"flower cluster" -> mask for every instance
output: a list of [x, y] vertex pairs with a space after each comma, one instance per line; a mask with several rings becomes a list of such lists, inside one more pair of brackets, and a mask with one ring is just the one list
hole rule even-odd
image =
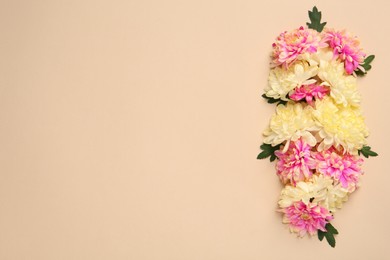
[[335, 246], [334, 234], [338, 232], [329, 222], [334, 219], [333, 215], [359, 186], [359, 181], [362, 174], [362, 155], [366, 157], [378, 155], [367, 146], [368, 130], [364, 122], [360, 107], [361, 98], [357, 88], [357, 76], [364, 76], [371, 67], [373, 55], [367, 57], [360, 47], [358, 39], [345, 31], [339, 31], [324, 27], [326, 23], [320, 23], [321, 14], [316, 7], [309, 14], [311, 21], [308, 26], [281, 33], [273, 45], [271, 68], [266, 89], [263, 96], [270, 103], [278, 103], [275, 114], [271, 117], [269, 125], [264, 132], [264, 143], [261, 147], [262, 151], [257, 158], [261, 159], [271, 156], [271, 161], [276, 160], [276, 174], [285, 186], [281, 193], [278, 210], [283, 213], [283, 222], [288, 224], [292, 232], [296, 232], [300, 236], [317, 234], [321, 241], [324, 236], [331, 246]]

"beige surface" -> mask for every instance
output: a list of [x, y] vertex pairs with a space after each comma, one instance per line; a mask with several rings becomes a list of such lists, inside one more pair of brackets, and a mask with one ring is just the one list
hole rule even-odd
[[390, 142], [388, 137], [389, 85], [385, 77], [389, 75], [389, 5], [387, 1], [316, 1], [330, 27], [349, 28], [359, 36], [366, 51], [377, 55], [372, 72], [359, 82], [363, 98], [363, 108], [371, 134], [369, 142], [381, 156], [366, 162], [362, 187], [336, 216], [334, 223], [340, 231], [335, 250], [315, 239], [296, 239], [281, 222], [281, 216], [275, 212], [278, 195], [281, 187], [270, 163], [256, 160], [262, 133], [274, 108], [261, 100], [260, 95], [268, 74], [268, 54], [271, 44], [278, 33], [305, 24], [312, 1], [221, 1], [210, 0], [172, 1], [1, 1], [0, 8], [0, 260], [35, 259], [132, 259], [136, 260], [281, 259], [387, 259], [390, 210], [388, 184], [390, 180], [388, 161]]

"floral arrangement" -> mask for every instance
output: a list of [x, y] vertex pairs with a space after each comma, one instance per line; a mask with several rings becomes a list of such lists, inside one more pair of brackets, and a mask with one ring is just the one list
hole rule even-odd
[[321, 14], [315, 6], [309, 13], [310, 22], [304, 27], [281, 33], [273, 45], [271, 68], [263, 97], [270, 103], [277, 103], [276, 112], [270, 120], [270, 124], [263, 134], [264, 139], [258, 159], [270, 158], [271, 163], [276, 160], [276, 174], [284, 185], [280, 195], [278, 211], [283, 214], [283, 222], [289, 225], [290, 231], [296, 233], [300, 237], [317, 235], [320, 241], [325, 237], [330, 246], [335, 247], [335, 235], [339, 233], [331, 224], [334, 214], [357, 188], [362, 174], [363, 157], [378, 156], [367, 144], [368, 130], [364, 122], [360, 107], [361, 97], [357, 89], [357, 77], [366, 75], [371, 68], [371, 62], [375, 59], [374, 55], [367, 56], [360, 46], [358, 39], [345, 30], [336, 30], [325, 26], [327, 22], [321, 22]]

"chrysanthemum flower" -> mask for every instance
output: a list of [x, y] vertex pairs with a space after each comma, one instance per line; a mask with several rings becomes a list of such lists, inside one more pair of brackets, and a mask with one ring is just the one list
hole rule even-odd
[[318, 72], [318, 66], [311, 66], [306, 62], [298, 62], [287, 70], [280, 67], [277, 67], [271, 70], [269, 76], [268, 81], [268, 85], [265, 91], [266, 96], [277, 99], [281, 99], [286, 101], [289, 99], [286, 97], [290, 91], [297, 87], [312, 84], [316, 82], [316, 80], [312, 79]]
[[360, 105], [361, 97], [357, 90], [357, 81], [356, 77], [349, 75], [345, 75], [344, 64], [337, 60], [327, 61], [329, 60], [320, 60], [318, 76], [323, 82], [322, 85], [326, 85], [330, 87], [330, 95], [334, 100], [336, 104], [341, 104], [344, 106], [350, 105], [355, 106]]
[[276, 114], [273, 115], [270, 121], [269, 127], [264, 132], [265, 140], [264, 138], [264, 143], [269, 144], [275, 146], [282, 143], [286, 140], [285, 150], [287, 150], [289, 146], [289, 141], [297, 141], [300, 137], [306, 143], [312, 146], [314, 146], [317, 142], [311, 131], [316, 131], [320, 129], [316, 124], [312, 115], [313, 109], [311, 106], [303, 105], [299, 103], [294, 103], [290, 102], [285, 105], [278, 105], [276, 109]]
[[332, 148], [325, 151], [316, 154], [315, 156], [317, 163], [316, 167], [317, 171], [324, 175], [332, 177], [336, 182], [336, 183], [340, 183], [343, 188], [348, 189], [349, 192], [353, 192], [355, 190], [362, 172], [361, 167], [363, 160], [360, 158], [347, 153], [343, 154], [337, 152], [335, 149]]
[[322, 48], [320, 49], [315, 53], [306, 53], [300, 56], [303, 61], [309, 62], [310, 66], [320, 66], [320, 63], [326, 61], [326, 62], [330, 62], [333, 60], [334, 60], [333, 50], [331, 48], [327, 47], [326, 48]]
[[314, 99], [321, 99], [325, 96], [330, 92], [329, 88], [323, 85], [313, 84], [309, 84], [311, 85], [303, 85], [295, 89], [294, 89], [293, 93], [289, 95], [290, 100], [299, 101], [305, 99], [307, 103], [313, 106], [314, 104]]
[[366, 54], [363, 52], [359, 45], [360, 43], [357, 37], [353, 37], [348, 33], [345, 30], [341, 31], [337, 31], [333, 29], [328, 29], [325, 31], [325, 35], [324, 39], [329, 45], [333, 50], [335, 56], [339, 58], [342, 61], [344, 61], [345, 69], [348, 74], [352, 74], [354, 70], [356, 70], [360, 64], [364, 62], [364, 58]]
[[290, 64], [299, 59], [299, 56], [305, 53], [314, 53], [320, 48], [328, 46], [323, 43], [319, 33], [317, 31], [310, 29], [306, 29], [303, 27], [301, 27], [292, 31], [282, 33], [277, 37], [276, 41], [273, 45], [272, 64], [273, 66], [277, 66], [281, 65], [285, 68], [288, 68]]
[[361, 149], [366, 143], [366, 137], [369, 135], [368, 130], [365, 124], [359, 108], [346, 107], [338, 106], [333, 102], [331, 98], [325, 97], [324, 99], [315, 101], [315, 109], [313, 112], [318, 124], [322, 128], [319, 132], [319, 137], [323, 139], [321, 143], [319, 144], [317, 149], [320, 151], [326, 150], [333, 146], [338, 149], [342, 146], [345, 152], [356, 155], [359, 149]]
[[312, 169], [316, 169], [315, 168], [316, 163], [314, 159], [311, 155], [311, 150], [312, 146], [308, 145], [301, 138], [291, 144], [288, 150], [284, 152], [280, 150], [275, 152], [275, 154], [279, 159], [276, 165], [277, 174], [280, 178], [284, 184], [291, 183], [294, 187], [296, 184], [296, 182], [304, 180], [311, 177], [312, 173]]
[[[325, 199], [321, 201], [317, 201], [319, 204], [328, 209], [332, 212], [336, 212], [337, 210], [342, 208], [343, 203], [347, 201], [348, 199], [348, 194], [349, 196], [348, 190], [342, 187], [341, 184], [335, 184], [327, 186], [327, 190], [326, 197]], [[330, 177], [326, 177], [324, 179], [328, 178]]]
[[302, 237], [308, 233], [310, 235], [316, 235], [319, 230], [326, 232], [325, 226], [329, 221], [333, 219], [332, 214], [325, 208], [320, 206], [315, 203], [306, 203], [299, 201], [288, 207], [281, 210], [284, 213], [283, 222], [289, 224], [291, 232], [297, 232], [298, 236]]
[[340, 184], [334, 185], [334, 182], [332, 178], [321, 174], [322, 175], [312, 175], [311, 179], [304, 181], [297, 182], [295, 187], [291, 185], [286, 185], [284, 189], [281, 192], [280, 198], [278, 203], [281, 208], [285, 208], [290, 206], [294, 204], [295, 202], [302, 201], [307, 204], [311, 201], [327, 209], [332, 212], [334, 212], [338, 209], [341, 208], [343, 203], [348, 200], [348, 192], [346, 189], [342, 188]]

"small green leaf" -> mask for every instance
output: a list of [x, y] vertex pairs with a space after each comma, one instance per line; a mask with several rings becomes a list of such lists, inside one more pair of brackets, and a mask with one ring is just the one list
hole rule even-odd
[[321, 242], [322, 241], [326, 233], [327, 232], [324, 232], [320, 230], [318, 230], [318, 238]]
[[272, 145], [264, 143], [259, 147], [263, 150], [271, 151], [272, 149]]
[[325, 227], [328, 233], [329, 232], [330, 232], [334, 234], [339, 234], [337, 229], [330, 223], [327, 223]]
[[328, 235], [328, 233], [326, 233], [325, 237], [329, 245], [334, 248], [336, 243], [335, 239], [333, 235]]
[[334, 248], [336, 244], [335, 237], [333, 236], [338, 234], [338, 233], [337, 229], [332, 226], [331, 223], [327, 223], [325, 226], [326, 232], [320, 230], [319, 229], [317, 233], [318, 237], [319, 240], [322, 241], [324, 237], [325, 237], [329, 245]]
[[370, 55], [366, 58], [365, 59], [364, 63], [366, 64], [370, 64], [375, 58], [375, 55]]
[[367, 74], [367, 71], [371, 70], [372, 66], [370, 65], [373, 60], [375, 59], [375, 55], [370, 55], [366, 57], [364, 61], [361, 65], [364, 69], [366, 71], [362, 71], [359, 67], [357, 70], [355, 70], [356, 75], [361, 76], [365, 76], [363, 75]]
[[267, 151], [262, 151], [257, 157], [257, 159], [264, 159], [270, 156], [271, 154]]
[[359, 76], [363, 76], [367, 73], [364, 72], [359, 69], [355, 71], [356, 75]]
[[288, 102], [280, 99], [276, 99], [271, 97], [266, 96], [266, 94], [263, 94], [262, 97], [267, 100], [267, 103], [271, 104], [276, 103], [285, 105]]
[[316, 6], [314, 6], [311, 12], [309, 9], [308, 14], [310, 19], [310, 23], [307, 23], [308, 28], [314, 29], [315, 30], [321, 33], [327, 23], [325, 22], [321, 23], [322, 14], [318, 10]]
[[372, 66], [368, 64], [364, 64], [366, 65], [363, 65], [363, 69], [364, 68], [366, 72], [370, 70], [372, 67]]
[[369, 158], [370, 156], [373, 157], [379, 156], [378, 155], [376, 152], [372, 151], [370, 146], [363, 146], [362, 149], [358, 150], [358, 154], [361, 155], [361, 153], [364, 157]]
[[281, 145], [281, 144], [274, 146], [270, 145], [272, 144], [267, 144], [263, 143], [260, 147], [260, 148], [262, 151], [257, 157], [257, 159], [264, 159], [268, 157], [270, 157], [270, 161], [272, 162], [278, 157], [275, 155], [275, 151], [279, 150]]

